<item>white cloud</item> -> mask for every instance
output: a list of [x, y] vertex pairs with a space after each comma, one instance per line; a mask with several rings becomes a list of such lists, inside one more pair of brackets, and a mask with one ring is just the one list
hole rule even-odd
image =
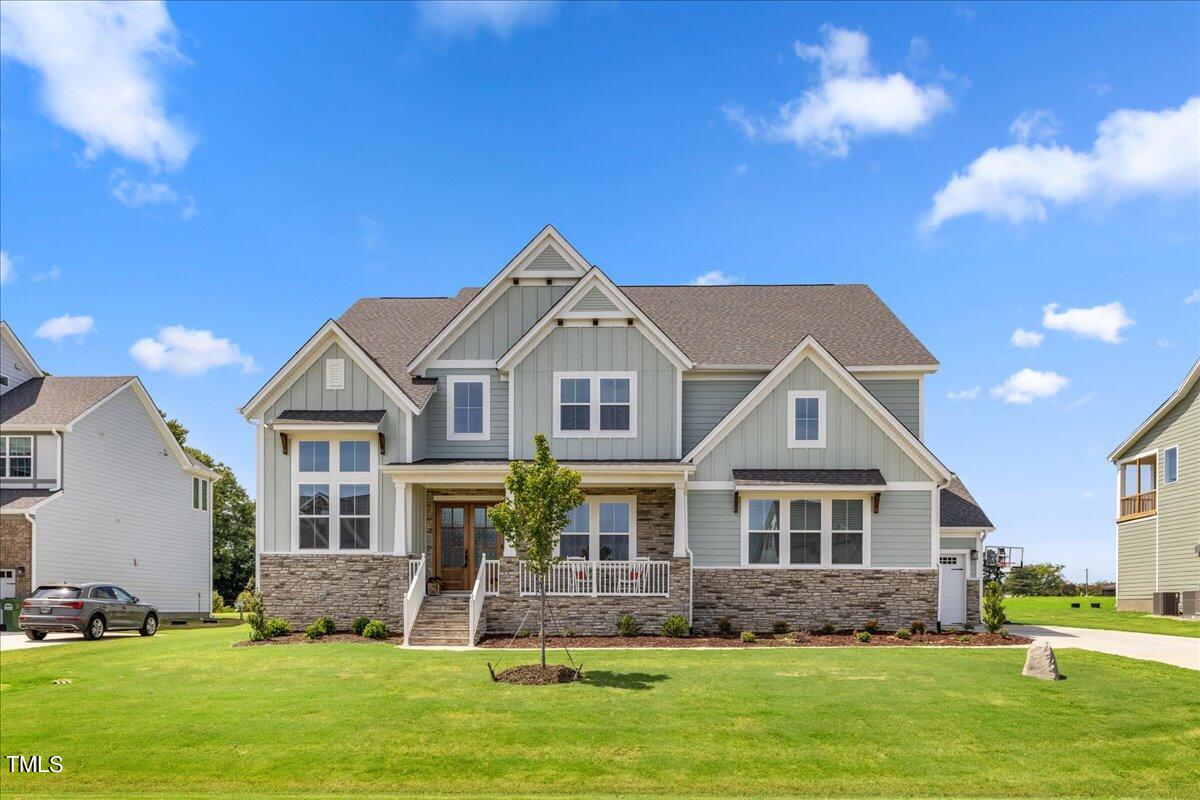
[[1014, 346], [1022, 348], [1035, 348], [1041, 345], [1044, 338], [1044, 334], [1034, 331], [1028, 331], [1019, 327], [1012, 333], [1011, 342]]
[[947, 393], [947, 398], [952, 401], [956, 402], [975, 399], [978, 395], [980, 391], [980, 387], [976, 386], [969, 389], [959, 390], [952, 390]]
[[0, 285], [7, 284], [16, 277], [16, 270], [10, 258], [6, 252], [0, 250]]
[[1039, 109], [1032, 111], [1022, 112], [1013, 122], [1010, 126], [1010, 133], [1017, 142], [1028, 143], [1032, 141], [1052, 141], [1057, 135], [1061, 128], [1061, 123], [1051, 111], [1044, 109]]
[[184, 61], [176, 47], [177, 31], [163, 2], [115, 3], [58, 3], [6, 0], [0, 7], [0, 55], [23, 63], [42, 77], [42, 100], [54, 122], [82, 137], [89, 160], [110, 149], [129, 159], [142, 162], [153, 168], [181, 166], [188, 158], [195, 140], [179, 122], [168, 118], [162, 99], [163, 90], [159, 70], [163, 63]]
[[824, 26], [825, 43], [817, 46], [798, 42], [793, 46], [798, 57], [819, 63], [820, 83], [800, 97], [782, 104], [777, 120], [754, 119], [737, 105], [727, 104], [723, 109], [727, 119], [751, 139], [763, 138], [770, 141], [784, 141], [837, 157], [848, 156], [850, 142], [857, 139], [890, 134], [908, 135], [913, 133], [951, 106], [948, 94], [937, 84], [918, 85], [901, 73], [879, 74], [869, 58], [870, 39], [862, 32]]
[[178, 202], [179, 196], [168, 184], [158, 181], [142, 181], [122, 176], [121, 171], [116, 171], [113, 176], [114, 180], [111, 191], [111, 195], [126, 206], [133, 208], [140, 208], [148, 205], [171, 204]]
[[94, 319], [90, 316], [71, 316], [70, 314], [46, 320], [36, 329], [35, 336], [51, 340], [57, 343], [72, 335], [81, 339], [94, 329]]
[[1011, 376], [1002, 384], [991, 389], [991, 394], [1007, 403], [1016, 404], [1030, 404], [1034, 399], [1051, 397], [1069, 385], [1069, 379], [1050, 371], [1039, 371], [1028, 368], [1024, 368]]
[[688, 284], [698, 286], [711, 286], [736, 284], [741, 282], [741, 278], [727, 274], [719, 270], [712, 270], [694, 278]]
[[740, 163], [735, 166], [734, 170], [734, 174], [738, 176], [743, 176], [747, 174], [748, 170], [748, 165], [745, 163]]
[[1134, 324], [1133, 319], [1129, 317], [1122, 303], [1117, 301], [1088, 308], [1069, 308], [1061, 312], [1057, 311], [1058, 303], [1052, 303], [1043, 307], [1043, 326], [1052, 330], [1068, 331], [1080, 337], [1097, 339], [1114, 344], [1122, 343], [1121, 330]]
[[932, 206], [921, 222], [922, 229], [933, 230], [952, 218], [979, 213], [991, 219], [1006, 219], [1015, 225], [1029, 220], [1045, 221], [1049, 207], [1087, 201], [1113, 203], [1128, 197], [1150, 194], [1175, 194], [1193, 191], [1200, 186], [1200, 97], [1191, 97], [1182, 106], [1158, 111], [1118, 110], [1101, 122], [1091, 151], [1079, 152], [1051, 141], [1045, 144], [1018, 143], [988, 150], [935, 194]]
[[161, 328], [156, 338], [144, 338], [137, 341], [130, 347], [130, 354], [143, 366], [153, 371], [166, 370], [177, 375], [201, 375], [214, 368], [232, 365], [241, 366], [243, 372], [252, 372], [255, 368], [253, 357], [242, 353], [238, 345], [225, 338], [217, 338], [208, 330], [191, 329], [178, 325]]
[[1200, 288], [1197, 288], [1190, 293], [1184, 300], [1184, 304], [1194, 304], [1200, 301]]
[[36, 274], [33, 278], [33, 281], [38, 282], [57, 282], [61, 276], [61, 269], [55, 265], [45, 272]]
[[545, 23], [557, 12], [557, 3], [550, 0], [427, 0], [418, 6], [422, 21], [426, 26], [448, 34], [474, 35], [485, 28], [504, 39], [519, 27], [531, 27]]
[[1171, 342], [1168, 338], [1164, 337], [1158, 337], [1155, 342], [1156, 346], [1163, 349], [1171, 347]]

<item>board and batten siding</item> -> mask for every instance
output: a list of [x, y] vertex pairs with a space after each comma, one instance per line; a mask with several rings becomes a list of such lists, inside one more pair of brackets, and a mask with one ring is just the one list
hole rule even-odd
[[860, 383], [915, 436], [921, 439], [920, 422], [920, 381], [916, 379], [890, 379], [884, 380], [861, 379]]
[[211, 609], [211, 545], [210, 512], [192, 508], [192, 478], [169, 451], [157, 427], [132, 389], [127, 387], [75, 424], [74, 430], [63, 435], [64, 483], [62, 495], [37, 511], [34, 572], [37, 583], [111, 581], [166, 613], [208, 613]]
[[556, 303], [572, 288], [566, 284], [548, 285], [511, 285], [461, 334], [438, 355], [438, 359], [494, 360], [500, 357]]
[[[734, 468], [878, 468], [888, 482], [930, 481], [930, 477], [848, 396], [810, 358], [804, 358], [781, 383], [765, 397], [698, 463], [694, 481], [730, 481]], [[825, 390], [827, 399], [826, 446], [821, 448], [788, 448], [787, 392], [800, 389]]]
[[[1155, 591], [1194, 591], [1200, 588], [1200, 559], [1194, 550], [1200, 542], [1200, 382], [1198, 382], [1170, 411], [1125, 452], [1127, 456], [1157, 449], [1157, 516], [1118, 524], [1118, 599], [1150, 600]], [[1163, 449], [1178, 446], [1178, 482], [1166, 485]], [[1143, 530], [1148, 522], [1152, 533], [1148, 537]]]
[[[378, 460], [382, 464], [406, 461], [406, 411], [398, 407], [352, 358], [338, 344], [332, 344], [288, 388], [265, 412], [264, 418], [270, 421], [286, 410], [385, 410], [385, 415], [380, 429], [385, 435], [385, 452]], [[267, 496], [258, 504], [262, 518], [262, 552], [286, 552], [291, 550], [291, 455], [283, 453], [279, 435], [272, 430], [264, 428], [264, 490]], [[391, 552], [393, 545], [395, 493], [391, 478], [383, 479], [378, 473], [371, 479], [374, 490], [378, 492], [379, 534], [380, 551]], [[345, 388], [341, 390], [325, 390], [324, 363], [327, 358], [345, 358]], [[364, 436], [376, 442], [374, 434]]]
[[689, 452], [758, 384], [757, 380], [685, 380], [682, 389], [683, 421], [682, 449], [684, 454]]
[[[531, 458], [533, 454], [533, 435], [540, 432], [549, 436], [555, 457], [561, 459], [675, 459], [676, 367], [642, 333], [632, 326], [569, 327], [555, 327], [512, 371], [514, 415], [514, 454], [516, 458]], [[637, 373], [637, 436], [628, 438], [553, 438], [553, 372], [632, 371]]]
[[[421, 415], [425, 436], [422, 458], [459, 458], [506, 459], [508, 454], [508, 382], [501, 380], [498, 372], [494, 370], [448, 369], [430, 369], [425, 372], [426, 377], [438, 377], [438, 387], [436, 392], [429, 400]], [[490, 397], [490, 440], [447, 440], [447, 405], [450, 401], [449, 385], [447, 379], [449, 375], [474, 376], [485, 376], [489, 377]]]

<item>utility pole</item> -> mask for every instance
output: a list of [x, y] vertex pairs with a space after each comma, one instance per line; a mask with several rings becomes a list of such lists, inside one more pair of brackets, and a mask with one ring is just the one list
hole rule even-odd
[[1084, 596], [1088, 596], [1089, 576], [1089, 570], [1085, 567], [1085, 578], [1084, 593], [1083, 591]]

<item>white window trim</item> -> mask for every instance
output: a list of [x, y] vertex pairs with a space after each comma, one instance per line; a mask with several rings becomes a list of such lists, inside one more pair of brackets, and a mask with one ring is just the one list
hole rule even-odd
[[[0, 455], [4, 458], [3, 465], [3, 470], [0, 474], [0, 478], [10, 478], [15, 481], [36, 481], [34, 453], [37, 443], [34, 436], [4, 433], [4, 447]], [[17, 476], [11, 475], [11, 464], [12, 458], [28, 458], [30, 462], [30, 476]], [[12, 440], [23, 439], [29, 441], [29, 454], [25, 456], [10, 456]]]
[[[633, 371], [591, 371], [589, 372], [554, 372], [552, 376], [553, 382], [553, 438], [637, 438], [637, 373]], [[600, 386], [599, 381], [603, 378], [624, 378], [629, 380], [630, 428], [626, 431], [601, 431], [600, 426]], [[590, 429], [562, 431], [561, 426], [561, 379], [589, 379]]]
[[339, 358], [329, 358], [324, 361], [325, 387], [326, 391], [339, 391], [345, 389], [345, 359]]
[[[1180, 480], [1180, 473], [1181, 475], [1179, 452], [1180, 449], [1178, 445], [1172, 445], [1162, 449], [1163, 486], [1176, 485]], [[1174, 480], [1168, 480], [1166, 471], [1167, 459], [1167, 453], [1171, 451], [1175, 451], [1175, 468], [1176, 474]]]
[[[792, 390], [787, 393], [787, 403], [785, 411], [785, 419], [789, 448], [826, 448], [827, 416], [827, 392], [823, 390]], [[795, 409], [796, 399], [818, 399], [818, 440], [800, 440], [796, 438]]]
[[[380, 549], [380, 492], [378, 442], [377, 437], [369, 437], [351, 432], [339, 433], [330, 431], [325, 433], [293, 434], [289, 450], [291, 466], [290, 509], [291, 552], [310, 554], [332, 553], [357, 554], [377, 553]], [[370, 546], [366, 549], [341, 549], [340, 544], [340, 488], [341, 484], [367, 484], [371, 487], [370, 502]], [[330, 522], [328, 548], [299, 548], [299, 488], [300, 484], [329, 484]], [[299, 467], [300, 441], [328, 441], [330, 450], [328, 472], [300, 472]], [[340, 441], [368, 441], [369, 455], [369, 468], [365, 471], [341, 472], [340, 467]]]
[[[871, 568], [871, 529], [872, 515], [871, 494], [839, 493], [815, 494], [808, 492], [778, 493], [740, 492], [739, 512], [741, 537], [740, 552], [740, 567], [755, 569], [823, 569], [827, 570]], [[833, 499], [846, 499], [861, 500], [863, 504], [863, 562], [859, 564], [832, 564], [832, 503]], [[780, 527], [779, 565], [751, 563], [749, 559], [749, 503], [751, 499], [777, 500], [780, 504]], [[817, 500], [821, 502], [821, 559], [819, 564], [790, 564], [790, 536], [791, 532], [790, 505], [791, 500]]]
[[[588, 505], [588, 550], [590, 555], [589, 562], [601, 562], [599, 544], [601, 535], [599, 517], [601, 503], [624, 503], [629, 505], [629, 561], [637, 560], [637, 500], [636, 495], [587, 495], [584, 502]], [[557, 543], [555, 549], [555, 556], [560, 555], [560, 549]], [[579, 534], [583, 532], [573, 532]]]
[[[490, 420], [491, 413], [490, 380], [490, 375], [455, 375], [446, 377], [447, 385], [446, 412], [446, 441], [487, 441], [491, 439]], [[456, 385], [460, 383], [475, 383], [482, 382], [483, 420], [483, 428], [482, 433], [460, 433], [454, 430], [454, 394]]]

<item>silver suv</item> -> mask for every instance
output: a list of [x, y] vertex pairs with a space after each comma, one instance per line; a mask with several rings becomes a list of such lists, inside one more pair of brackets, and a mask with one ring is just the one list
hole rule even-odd
[[138, 630], [142, 636], [154, 636], [159, 622], [157, 610], [121, 588], [110, 583], [91, 582], [75, 584], [40, 585], [28, 598], [23, 600], [17, 626], [32, 640], [43, 640], [48, 632], [81, 632], [85, 639], [93, 640], [101, 638], [107, 630]]

